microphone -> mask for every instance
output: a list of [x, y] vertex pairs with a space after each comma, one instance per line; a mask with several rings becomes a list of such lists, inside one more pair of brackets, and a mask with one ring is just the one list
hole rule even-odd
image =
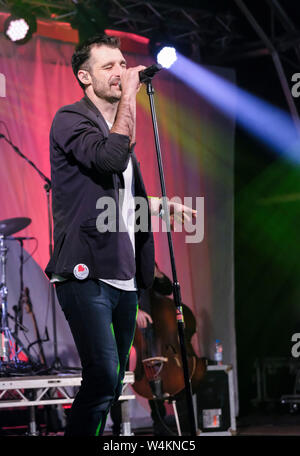
[[[148, 81], [154, 77], [156, 73], [162, 69], [163, 68], [162, 65], [158, 64], [154, 64], [146, 68], [144, 69], [146, 70], [139, 71], [139, 79], [141, 83], [144, 83]], [[122, 89], [121, 82], [119, 80], [118, 84], [121, 91]]]
[[154, 64], [149, 67], [148, 66], [145, 70], [139, 71], [139, 78], [141, 83], [146, 82], [150, 79], [152, 79], [156, 74], [159, 71], [163, 68], [162, 65], [158, 64]]

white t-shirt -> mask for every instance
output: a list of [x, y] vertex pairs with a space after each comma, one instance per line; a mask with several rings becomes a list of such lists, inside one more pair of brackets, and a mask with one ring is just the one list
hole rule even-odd
[[[130, 239], [134, 253], [135, 253], [135, 235], [134, 231], [135, 223], [135, 216], [134, 193], [134, 184], [133, 171], [132, 160], [130, 156], [127, 168], [123, 173], [124, 183], [124, 195], [122, 207], [122, 217]], [[112, 280], [102, 279], [102, 281], [120, 289], [129, 291], [133, 291], [137, 290], [136, 281], [135, 277], [131, 278], [133, 279], [126, 280], [110, 279]], [[106, 121], [110, 130], [113, 125]]]

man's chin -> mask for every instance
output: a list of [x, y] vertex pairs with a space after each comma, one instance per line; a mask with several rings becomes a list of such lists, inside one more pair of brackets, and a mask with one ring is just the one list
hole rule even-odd
[[121, 98], [121, 93], [120, 96], [111, 96], [106, 98], [106, 102], [107, 101], [112, 104], [118, 103], [119, 102]]
[[111, 104], [114, 104], [119, 102], [121, 98], [121, 92], [120, 95], [114, 94], [115, 95], [111, 95], [100, 93], [96, 93], [97, 97], [106, 101]]

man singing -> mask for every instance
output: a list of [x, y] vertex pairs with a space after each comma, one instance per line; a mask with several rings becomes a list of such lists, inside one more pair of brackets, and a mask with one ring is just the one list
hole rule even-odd
[[[46, 270], [47, 275], [56, 285], [57, 297], [70, 326], [82, 365], [82, 384], [73, 404], [65, 435], [69, 436], [86, 435], [102, 435], [110, 406], [120, 395], [127, 361], [134, 334], [137, 310], [137, 291], [151, 286], [154, 275], [154, 246], [150, 215], [158, 215], [161, 209], [161, 202], [159, 198], [148, 199], [134, 151], [136, 123], [136, 95], [141, 86], [138, 73], [146, 67], [127, 68], [118, 38], [101, 34], [78, 46], [72, 57], [73, 72], [84, 92], [84, 97], [76, 103], [60, 108], [54, 117], [50, 134], [50, 152], [53, 199], [54, 241], [54, 251]], [[99, 230], [97, 219], [107, 199], [115, 202], [114, 220], [117, 230]], [[147, 203], [147, 230], [135, 231], [134, 197], [143, 197]], [[184, 217], [194, 217], [196, 212], [184, 206]], [[174, 214], [174, 205], [169, 204], [170, 214]]]

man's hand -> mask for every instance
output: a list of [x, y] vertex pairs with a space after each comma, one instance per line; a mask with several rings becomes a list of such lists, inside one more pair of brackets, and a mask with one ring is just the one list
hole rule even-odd
[[173, 201], [168, 201], [168, 208], [170, 216], [170, 226], [173, 231], [176, 223], [180, 224], [178, 225], [184, 225], [184, 223], [191, 223], [193, 219], [197, 218], [197, 211], [191, 208], [180, 203], [172, 202]]
[[[173, 231], [176, 223], [182, 226], [185, 222], [187, 223], [191, 223], [193, 219], [197, 218], [197, 211], [189, 207], [182, 204], [167, 200], [167, 205], [170, 217], [170, 226]], [[148, 197], [150, 206], [151, 215], [159, 215], [160, 210], [162, 207], [162, 203], [161, 198], [155, 197]], [[166, 222], [167, 214], [163, 213], [162, 219]]]
[[128, 97], [130, 98], [135, 97], [137, 93], [140, 89], [141, 85], [139, 78], [139, 72], [144, 70], [147, 67], [140, 65], [138, 66], [129, 68], [124, 71], [121, 75], [121, 81], [122, 98]]
[[153, 322], [153, 321], [150, 315], [146, 312], [140, 309], [138, 310], [137, 319], [137, 326], [140, 328], [146, 328], [148, 324], [148, 321], [151, 325]]

